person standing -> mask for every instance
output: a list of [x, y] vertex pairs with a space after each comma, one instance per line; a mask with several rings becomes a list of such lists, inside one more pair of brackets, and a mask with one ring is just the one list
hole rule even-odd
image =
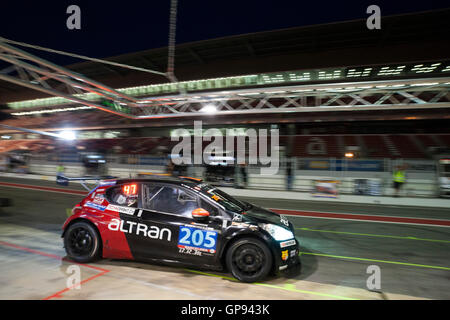
[[393, 186], [395, 190], [395, 194], [394, 195], [395, 197], [399, 197], [400, 191], [402, 187], [406, 182], [406, 167], [407, 166], [403, 165], [402, 166], [398, 166], [394, 168], [393, 175]]
[[64, 176], [65, 167], [60, 163], [59, 163], [57, 167], [57, 176]]
[[65, 170], [65, 168], [62, 163], [59, 163], [56, 168], [56, 184], [66, 186], [68, 186], [68, 179], [66, 179], [64, 174]]
[[240, 172], [242, 177], [242, 181], [243, 183], [242, 188], [246, 188], [247, 186], [247, 170], [246, 165], [247, 164], [243, 163], [240, 166]]
[[292, 161], [293, 160], [289, 159], [286, 164], [286, 172], [287, 186], [287, 190], [292, 190], [293, 177], [292, 170]]

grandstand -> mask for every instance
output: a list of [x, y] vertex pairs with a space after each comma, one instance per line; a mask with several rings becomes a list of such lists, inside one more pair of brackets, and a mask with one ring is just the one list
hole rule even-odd
[[[191, 128], [194, 120], [203, 120], [205, 128], [239, 126], [246, 128], [278, 128], [280, 132], [280, 143], [286, 155], [295, 157], [342, 158], [351, 149], [359, 159], [432, 159], [435, 154], [450, 147], [449, 115], [447, 110], [450, 100], [448, 89], [450, 69], [450, 44], [444, 40], [449, 29], [450, 9], [382, 18], [384, 29], [373, 32], [359, 26], [366, 20], [359, 20], [242, 35], [177, 45], [176, 58], [178, 84], [168, 83], [163, 77], [91, 62], [77, 63], [66, 68], [112, 87], [125, 94], [139, 98], [165, 97], [172, 102], [160, 108], [167, 109], [175, 104], [180, 86], [188, 92], [190, 98], [232, 94], [246, 100], [222, 101], [224, 111], [213, 116], [196, 113], [184, 118], [166, 118], [130, 119], [90, 107], [84, 107], [60, 97], [51, 97], [4, 81], [0, 82], [0, 100], [5, 106], [1, 111], [8, 116], [1, 124], [50, 132], [75, 129], [83, 138], [70, 143], [52, 140], [0, 127], [0, 134], [9, 138], [0, 139], [0, 152], [19, 150], [55, 154], [97, 151], [113, 154], [159, 155], [171, 149], [170, 129], [178, 127]], [[165, 69], [167, 48], [159, 48], [108, 58], [108, 60], [161, 71]], [[199, 103], [190, 102], [181, 108], [195, 109]], [[98, 96], [86, 94], [88, 101], [100, 102]], [[236, 112], [253, 111], [239, 116], [232, 112], [227, 114], [226, 109]], [[100, 133], [94, 138], [87, 133], [94, 131]], [[119, 132], [111, 136], [106, 133], [112, 130]], [[282, 94], [275, 93], [281, 88], [286, 91]], [[287, 114], [286, 108], [297, 107]], [[325, 96], [321, 86], [328, 88]], [[262, 92], [266, 95], [256, 98]]]
[[[346, 150], [358, 150], [358, 158], [416, 159], [432, 159], [433, 151], [450, 149], [450, 134], [402, 134], [398, 135], [386, 134], [368, 134], [356, 135], [324, 134], [322, 135], [294, 135], [294, 139], [292, 156], [296, 157], [319, 158], [341, 158], [345, 157]], [[37, 153], [56, 153], [56, 154], [99, 151], [112, 154], [166, 155], [163, 151], [169, 150], [176, 142], [172, 141], [167, 137], [130, 137], [132, 138], [86, 139], [73, 142], [57, 141], [45, 139], [0, 140], [0, 152], [10, 152], [19, 150]], [[280, 146], [286, 147], [289, 136], [280, 136]], [[237, 144], [235, 141], [233, 150], [227, 150], [237, 153]], [[204, 141], [203, 149], [209, 144]]]

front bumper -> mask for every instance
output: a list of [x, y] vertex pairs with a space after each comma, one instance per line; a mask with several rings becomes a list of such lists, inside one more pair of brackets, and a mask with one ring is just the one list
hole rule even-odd
[[297, 266], [300, 264], [299, 253], [299, 244], [297, 239], [295, 239], [295, 244], [283, 247], [281, 245], [279, 249], [278, 248], [279, 254], [277, 259], [277, 266], [276, 270], [279, 271], [283, 271]]

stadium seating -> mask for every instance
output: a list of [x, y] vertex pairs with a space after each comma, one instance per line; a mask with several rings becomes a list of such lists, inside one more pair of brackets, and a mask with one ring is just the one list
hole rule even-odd
[[293, 148], [293, 156], [300, 157], [343, 157], [343, 151], [339, 146], [337, 136], [333, 135], [305, 135], [303, 136], [295, 136]]
[[[431, 158], [433, 148], [450, 148], [450, 134], [398, 134], [383, 135], [371, 134], [365, 135], [296, 135], [290, 139], [286, 136], [280, 136], [280, 146], [286, 146], [291, 139], [292, 143], [292, 156], [296, 157], [317, 158], [328, 158], [332, 157], [343, 158], [347, 147], [358, 147], [360, 151], [359, 158], [399, 158], [422, 159]], [[15, 151], [28, 151], [35, 154], [91, 152], [104, 152], [112, 154], [129, 154], [152, 155], [171, 150], [178, 141], [173, 141], [168, 137], [132, 137], [128, 138], [100, 139], [86, 139], [69, 142], [60, 140], [44, 139], [0, 140], [0, 153]], [[235, 139], [234, 148], [235, 156], [237, 153], [238, 147]], [[211, 142], [203, 141], [202, 145], [203, 149]], [[267, 146], [270, 150], [270, 138]], [[226, 150], [226, 143], [224, 139], [224, 150]], [[248, 143], [244, 147], [248, 152]]]
[[426, 158], [426, 153], [418, 148], [418, 147], [414, 142], [411, 135], [389, 135], [390, 140], [393, 142], [398, 153], [397, 157], [408, 158]]
[[416, 138], [419, 142], [424, 148], [426, 150], [431, 150], [434, 148], [438, 148], [443, 147], [446, 145], [444, 143], [440, 143], [435, 140], [432, 135], [426, 134], [419, 134], [414, 136], [416, 137]]

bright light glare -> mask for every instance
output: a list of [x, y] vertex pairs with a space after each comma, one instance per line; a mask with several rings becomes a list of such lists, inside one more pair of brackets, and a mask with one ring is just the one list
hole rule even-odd
[[346, 154], [345, 152], [345, 157], [349, 158], [353, 158], [354, 156], [355, 155], [351, 152], [347, 152]]
[[204, 106], [200, 111], [201, 112], [207, 113], [211, 114], [217, 112], [216, 106], [212, 104], [208, 104]]
[[59, 137], [66, 140], [74, 140], [76, 139], [76, 135], [75, 132], [71, 131], [61, 131], [63, 132], [59, 133]]
[[274, 239], [278, 241], [282, 241], [292, 239], [294, 238], [294, 234], [292, 232], [281, 227], [273, 224], [260, 224], [259, 226], [270, 234]]

